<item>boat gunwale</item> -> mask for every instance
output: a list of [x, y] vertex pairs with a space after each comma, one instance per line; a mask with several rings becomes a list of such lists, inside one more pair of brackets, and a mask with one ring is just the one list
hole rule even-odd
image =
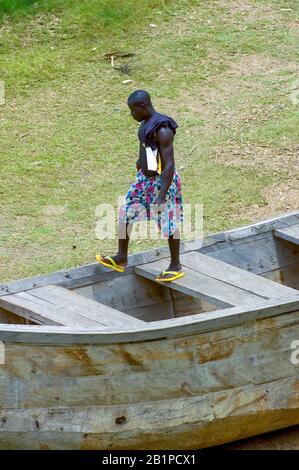
[[[0, 283], [0, 297], [19, 292], [24, 292], [31, 289], [52, 284], [69, 289], [86, 286], [104, 280], [107, 275], [112, 279], [119, 276], [119, 273], [114, 272], [98, 263], [91, 263], [78, 267], [70, 268], [39, 276], [10, 281], [6, 283]], [[211, 246], [225, 243], [271, 231], [277, 228], [282, 228], [299, 223], [299, 211], [293, 211], [293, 212], [264, 220], [251, 224], [220, 232], [209, 234], [194, 240], [183, 242], [180, 250], [181, 254], [192, 251]], [[127, 274], [132, 273], [135, 266], [140, 265], [169, 257], [169, 252], [167, 247], [160, 247], [130, 255], [128, 261]], [[81, 277], [77, 276], [81, 273]]]
[[[76, 329], [60, 326], [53, 326], [0, 324], [0, 340], [7, 342], [53, 343], [57, 344], [92, 343], [111, 343], [136, 342], [196, 334], [232, 327], [253, 320], [267, 318], [299, 310], [299, 290], [297, 295], [292, 295], [276, 299], [270, 299], [258, 305], [253, 304], [215, 310], [210, 312], [202, 313], [147, 323], [144, 325], [128, 329]], [[234, 229], [204, 236], [203, 238], [183, 243], [182, 253], [194, 250], [196, 245], [200, 245], [197, 249], [204, 247], [231, 241], [270, 231], [278, 227], [284, 227], [298, 223], [299, 217], [299, 210], [285, 215], [279, 216], [252, 224]], [[97, 262], [92, 264], [50, 274], [11, 282], [7, 284], [0, 284], [0, 296], [8, 295], [17, 292], [23, 292], [32, 288], [53, 283], [53, 277], [60, 276], [61, 281], [54, 284], [69, 288], [72, 281], [71, 274], [80, 271], [97, 270], [93, 282], [88, 274], [89, 284], [93, 284], [99, 275], [119, 276], [118, 272], [113, 274], [108, 268], [101, 267]], [[129, 256], [129, 272], [133, 272], [134, 266], [139, 265], [170, 256], [166, 247], [161, 249], [155, 249]], [[25, 289], [20, 289], [22, 282]], [[18, 289], [13, 287], [19, 285]]]
[[0, 341], [12, 343], [37, 343], [58, 345], [73, 344], [101, 344], [141, 342], [193, 335], [234, 327], [245, 323], [264, 319], [299, 311], [299, 291], [297, 295], [274, 299], [270, 299], [259, 305], [244, 305], [181, 317], [153, 322], [129, 329], [94, 329], [88, 328], [79, 330], [61, 326], [14, 325], [0, 325]]

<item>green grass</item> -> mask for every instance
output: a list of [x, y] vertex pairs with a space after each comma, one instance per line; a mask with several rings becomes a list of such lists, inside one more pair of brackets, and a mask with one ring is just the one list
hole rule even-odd
[[[126, 103], [127, 95], [136, 88], [149, 89], [158, 110], [174, 116], [180, 125], [175, 144], [177, 166], [183, 178], [185, 202], [204, 204], [204, 228], [207, 233], [250, 222], [246, 212], [253, 206], [264, 207], [266, 202], [263, 189], [286, 180], [285, 172], [272, 168], [270, 160], [255, 168], [233, 164], [230, 147], [267, 145], [275, 151], [280, 148], [295, 148], [298, 143], [298, 109], [289, 99], [291, 86], [297, 80], [294, 65], [298, 60], [296, 32], [292, 22], [298, 11], [298, 3], [291, 1], [252, 1], [250, 14], [243, 15], [239, 2], [179, 1], [138, 0], [138, 9], [134, 0], [47, 0], [35, 1], [1, 1], [0, 6], [0, 79], [5, 82], [6, 104], [0, 107], [0, 170], [1, 186], [0, 279], [5, 280], [37, 274], [93, 261], [93, 255], [98, 250], [108, 253], [115, 249], [115, 242], [108, 240], [100, 241], [95, 238], [96, 208], [102, 201], [115, 205], [117, 196], [125, 193], [135, 173], [134, 166], [137, 154], [136, 123], [130, 118]], [[134, 51], [136, 55], [127, 74], [112, 69], [110, 63], [103, 59], [104, 54], [113, 50]], [[154, 246], [157, 242], [132, 243], [133, 252]], [[228, 157], [221, 162], [214, 157], [219, 150]], [[122, 80], [133, 79], [132, 84], [124, 85]], [[242, 72], [238, 71], [242, 60], [244, 64]], [[292, 14], [281, 9], [292, 8]], [[254, 106], [259, 112], [253, 115]]]

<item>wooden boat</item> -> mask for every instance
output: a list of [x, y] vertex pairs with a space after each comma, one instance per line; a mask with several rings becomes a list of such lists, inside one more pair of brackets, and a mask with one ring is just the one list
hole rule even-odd
[[293, 341], [299, 340], [299, 211], [244, 227], [210, 235], [182, 245], [182, 261], [187, 276], [166, 286], [154, 282], [155, 274], [167, 265], [167, 249], [153, 250], [131, 256], [129, 268], [122, 274], [112, 272], [96, 263], [43, 276], [0, 285], [0, 338], [4, 344], [5, 359], [0, 367], [0, 449], [200, 449], [299, 424], [299, 366], [291, 360]]

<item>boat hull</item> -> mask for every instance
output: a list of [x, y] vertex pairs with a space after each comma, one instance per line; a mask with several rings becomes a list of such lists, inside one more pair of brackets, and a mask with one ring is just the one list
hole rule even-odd
[[254, 320], [249, 320], [239, 325], [199, 333], [183, 334], [178, 330], [168, 337], [144, 341], [100, 344], [67, 344], [52, 342], [48, 334], [47, 344], [7, 342], [5, 350], [5, 364], [0, 367], [1, 406], [0, 417], [0, 449], [200, 449], [252, 436], [299, 423], [299, 365], [291, 363], [292, 341], [299, 339], [299, 310]]

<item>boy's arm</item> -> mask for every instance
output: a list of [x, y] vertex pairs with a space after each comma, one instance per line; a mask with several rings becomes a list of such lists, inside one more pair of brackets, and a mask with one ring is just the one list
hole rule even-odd
[[140, 149], [139, 147], [138, 156], [138, 157], [136, 161], [136, 168], [138, 172], [141, 168], [140, 163]]
[[173, 179], [174, 171], [174, 152], [173, 143], [174, 135], [171, 129], [167, 127], [161, 127], [158, 131], [156, 137], [157, 142], [159, 151], [161, 158], [163, 170], [161, 174], [161, 178], [162, 184], [157, 198], [155, 202], [157, 205], [165, 203], [166, 194]]

